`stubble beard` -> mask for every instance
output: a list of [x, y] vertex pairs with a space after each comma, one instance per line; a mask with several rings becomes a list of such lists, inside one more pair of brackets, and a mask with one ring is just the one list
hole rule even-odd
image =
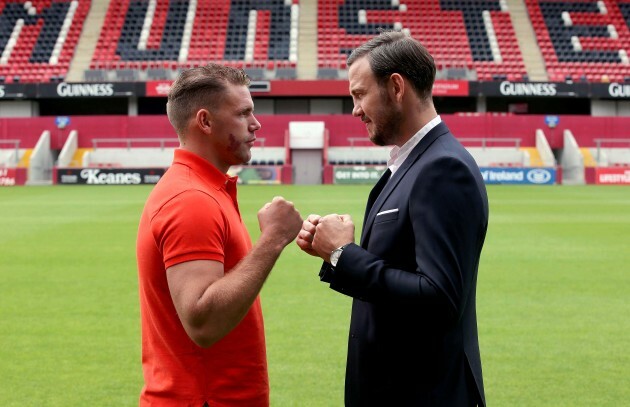
[[370, 135], [370, 139], [375, 145], [382, 146], [394, 145], [400, 130], [400, 124], [402, 120], [402, 113], [394, 108], [384, 107], [382, 110], [382, 124], [377, 124], [373, 122], [374, 126], [374, 132]]
[[246, 164], [250, 162], [252, 158], [251, 149], [244, 141], [239, 141], [233, 134], [229, 134], [229, 145], [227, 149], [229, 153], [235, 157], [235, 162], [231, 165], [237, 165]]

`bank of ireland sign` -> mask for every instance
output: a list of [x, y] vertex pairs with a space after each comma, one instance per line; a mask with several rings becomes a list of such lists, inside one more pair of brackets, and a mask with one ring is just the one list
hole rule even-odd
[[486, 167], [480, 168], [485, 183], [490, 184], [523, 184], [546, 185], [551, 185], [556, 183], [556, 172], [555, 168], [508, 168]]

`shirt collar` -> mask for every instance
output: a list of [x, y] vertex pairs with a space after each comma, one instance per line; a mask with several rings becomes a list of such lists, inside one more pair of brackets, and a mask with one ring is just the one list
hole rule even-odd
[[225, 188], [228, 184], [237, 184], [238, 176], [231, 177], [223, 173], [208, 161], [200, 156], [190, 151], [177, 148], [179, 149], [175, 149], [173, 164], [181, 164], [191, 168], [192, 171], [199, 175], [214, 188], [217, 189]]
[[394, 146], [390, 153], [390, 158], [387, 163], [387, 165], [393, 175], [397, 171], [407, 158], [416, 145], [419, 143], [426, 134], [441, 122], [441, 117], [438, 115], [424, 126], [401, 147]]

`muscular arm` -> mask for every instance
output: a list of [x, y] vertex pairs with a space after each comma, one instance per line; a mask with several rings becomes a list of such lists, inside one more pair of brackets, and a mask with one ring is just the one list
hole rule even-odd
[[[244, 317], [255, 300], [272, 268], [285, 246], [295, 239], [302, 223], [302, 219], [292, 203], [278, 197], [258, 211], [258, 218], [261, 234], [257, 243], [252, 249], [229, 273], [225, 273], [220, 256], [203, 248], [214, 246], [207, 241], [222, 243], [220, 216], [211, 216], [202, 221], [189, 207], [202, 207], [213, 213], [220, 212], [204, 194], [193, 192], [178, 201], [178, 211], [170, 210], [171, 216], [155, 222], [157, 242], [167, 254], [167, 259], [183, 258], [166, 269], [166, 276], [171, 297], [179, 318], [189, 337], [199, 346], [209, 347], [230, 332]], [[193, 247], [189, 251], [215, 260], [199, 260], [178, 256], [177, 248], [184, 244]], [[193, 230], [193, 233], [183, 235], [176, 230]]]
[[178, 264], [167, 269], [168, 284], [174, 304], [180, 319], [189, 337], [199, 346], [209, 347], [230, 332], [245, 316], [258, 294], [284, 246], [276, 240], [272, 240], [268, 236], [262, 236], [247, 256], [232, 269], [229, 274], [224, 274], [223, 264], [217, 261], [199, 260]]

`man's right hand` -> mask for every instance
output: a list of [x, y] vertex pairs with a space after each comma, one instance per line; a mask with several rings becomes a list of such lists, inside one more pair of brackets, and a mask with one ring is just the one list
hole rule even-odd
[[295, 208], [292, 202], [286, 200], [282, 197], [278, 196], [261, 208], [258, 213], [258, 217], [261, 234], [264, 237], [281, 244], [283, 248], [295, 239], [299, 232], [303, 221], [299, 213]]

